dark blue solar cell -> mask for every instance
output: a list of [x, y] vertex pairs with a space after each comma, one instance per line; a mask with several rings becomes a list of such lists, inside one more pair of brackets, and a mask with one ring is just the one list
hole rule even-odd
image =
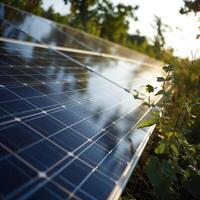
[[19, 153], [19, 155], [29, 163], [39, 170], [44, 171], [42, 170], [47, 170], [47, 169], [58, 161], [62, 159], [63, 157], [67, 155], [67, 153], [55, 145], [48, 141], [44, 141], [44, 140]]
[[56, 105], [57, 103], [49, 98], [45, 96], [42, 96], [38, 97], [30, 98], [27, 100], [36, 106], [40, 108], [50, 107]]
[[126, 126], [126, 124], [125, 124], [121, 121], [119, 121], [117, 122], [106, 128], [105, 128], [109, 133], [109, 134], [117, 139], [119, 138], [119, 139], [123, 138], [132, 127], [132, 124], [131, 127]]
[[[76, 194], [79, 200], [80, 199], [94, 200], [96, 200], [93, 196], [86, 192], [82, 190], [78, 190], [76, 193]], [[76, 198], [74, 199], [72, 197], [72, 200], [77, 200]]]
[[119, 142], [118, 140], [113, 138], [112, 136], [108, 135], [108, 132], [100, 138], [98, 139], [96, 143], [109, 151], [113, 149], [118, 143]]
[[16, 80], [21, 82], [24, 83], [31, 83], [29, 82], [34, 83], [42, 83], [38, 81], [40, 80], [36, 80], [38, 79], [31, 77], [33, 76], [25, 75], [17, 75], [15, 76], [14, 76]]
[[77, 148], [81, 146], [83, 143], [87, 141], [88, 140], [76, 132], [69, 128], [68, 128], [64, 130], [54, 136], [50, 137], [50, 139], [60, 146], [68, 151], [73, 151]]
[[7, 111], [8, 112], [12, 114], [16, 114], [20, 112], [27, 112], [31, 110], [36, 110], [36, 107], [27, 102], [28, 101], [22, 100], [18, 100], [9, 102], [1, 103], [0, 106], [1, 107]]
[[72, 126], [73, 129], [79, 132], [83, 135], [88, 138], [90, 138], [96, 135], [102, 131], [102, 129], [98, 127], [86, 120], [82, 121], [79, 123]]
[[30, 97], [41, 96], [42, 94], [40, 93], [28, 86], [22, 86], [24, 87], [11, 88], [9, 89], [18, 95], [24, 98]]
[[47, 76], [39, 74], [37, 75], [33, 75], [31, 76], [38, 80], [46, 82], [47, 81], [48, 82], [53, 81], [50, 77], [46, 75]]
[[91, 166], [96, 167], [105, 157], [109, 152], [107, 150], [103, 149], [97, 145], [95, 144], [92, 145], [85, 151], [80, 155], [80, 158], [90, 164]]
[[[37, 74], [39, 73], [35, 70], [34, 71], [35, 67], [31, 66], [26, 65], [28, 66], [24, 66], [20, 65], [19, 67], [18, 65], [18, 68], [21, 72], [21, 74], [26, 74], [27, 75], [28, 74], [32, 76], [32, 75]], [[31, 65], [33, 64], [32, 62]]]
[[54, 91], [56, 92], [54, 93], [63, 93], [67, 94], [68, 91], [71, 91], [69, 87], [68, 88], [68, 84], [64, 83], [56, 82], [50, 82], [49, 84], [48, 82], [48, 87], [52, 89]]
[[28, 167], [17, 159], [13, 157], [11, 157], [5, 160], [1, 161], [0, 162], [0, 197], [5, 197], [24, 185], [33, 178], [36, 177], [37, 173], [30, 168]]
[[70, 107], [68, 108], [71, 110], [79, 114], [84, 117], [91, 115], [93, 112], [89, 109], [88, 109], [87, 105], [85, 105], [84, 103], [82, 104]]
[[83, 118], [80, 116], [68, 109], [66, 109], [56, 112], [50, 114], [67, 125], [72, 125], [78, 122]]
[[84, 179], [92, 170], [93, 169], [86, 165], [82, 162], [78, 160], [75, 160], [60, 173], [54, 178], [54, 182], [55, 181], [61, 185], [61, 186], [72, 189], [73, 188], [74, 188], [80, 183], [84, 180]]
[[0, 110], [0, 114], [1, 112], [2, 116], [0, 116], [0, 123], [5, 123], [9, 121], [14, 119], [14, 117], [10, 115], [5, 112], [1, 111], [1, 108]]
[[[8, 64], [6, 61], [5, 59], [4, 61], [5, 55], [0, 54], [0, 66], [4, 68], [9, 65]], [[4, 74], [1, 70], [0, 73], [1, 74], [3, 74], [4, 76], [5, 72]]]
[[24, 74], [24, 73], [15, 67], [11, 67], [7, 66], [8, 67], [2, 67], [1, 70], [2, 71], [6, 73], [7, 74], [11, 75]]
[[0, 161], [2, 158], [3, 157], [9, 154], [9, 152], [4, 149], [4, 148], [0, 146]]
[[14, 79], [9, 76], [5, 76], [7, 75], [3, 76], [5, 75], [1, 76], [0, 77], [0, 84], [3, 85], [10, 85], [18, 83], [19, 85], [19, 82], [18, 82]]
[[60, 163], [59, 160], [56, 165], [53, 166], [53, 168], [50, 168], [52, 169], [47, 172], [48, 177], [49, 176], [53, 176], [53, 177], [59, 173], [60, 173], [69, 165], [74, 161], [74, 156], [70, 156], [69, 154], [66, 156], [61, 160], [60, 159]]
[[102, 164], [100, 165], [99, 170], [105, 174], [109, 177], [115, 180], [118, 180], [121, 176], [127, 166], [127, 163], [124, 161], [116, 157], [114, 153], [113, 153], [109, 155], [108, 156], [105, 160], [104, 160]]
[[[108, 199], [108, 198], [112, 191], [115, 186], [115, 182], [114, 182], [102, 174], [97, 171], [95, 171], [86, 181], [81, 187], [80, 190], [76, 193], [74, 194], [81, 198], [84, 198], [85, 195], [80, 194], [86, 192], [90, 198], [89, 198], [90, 200], [91, 196], [95, 199], [102, 200]], [[87, 199], [86, 197], [85, 199]]]
[[46, 184], [45, 185], [44, 187], [40, 187], [32, 196], [30, 196], [29, 200], [40, 200], [38, 199], [45, 200], [54, 200], [67, 199], [69, 196], [69, 192], [68, 194], [66, 189], [65, 191], [58, 187], [54, 184], [50, 182]]
[[0, 118], [7, 115], [9, 114], [0, 108]]
[[59, 92], [55, 89], [46, 85], [36, 85], [31, 87], [38, 91], [42, 93], [43, 94], [47, 95], [48, 94], [56, 93]]
[[18, 150], [32, 144], [33, 143], [41, 139], [42, 137], [35, 132], [31, 129], [30, 129], [23, 124], [19, 123], [14, 123], [16, 124], [6, 127], [5, 125], [0, 131], [0, 141], [9, 148], [14, 151]]
[[36, 130], [40, 133], [45, 136], [49, 136], [66, 127], [66, 126], [61, 123], [55, 119], [48, 115], [44, 115], [40, 117], [37, 117], [37, 118], [27, 121], [26, 120], [26, 125], [27, 124]]
[[116, 156], [128, 162], [131, 161], [135, 152], [135, 149], [131, 140], [128, 135], [127, 137], [123, 139], [123, 141], [118, 144], [114, 150], [113, 153]]
[[48, 95], [48, 97], [54, 100], [59, 103], [67, 104], [71, 104], [76, 101], [69, 97], [71, 96], [67, 94], [50, 94], [52, 95]]
[[8, 90], [4, 88], [0, 88], [0, 98], [1, 96], [0, 101], [1, 102], [12, 100], [18, 99], [20, 98]]

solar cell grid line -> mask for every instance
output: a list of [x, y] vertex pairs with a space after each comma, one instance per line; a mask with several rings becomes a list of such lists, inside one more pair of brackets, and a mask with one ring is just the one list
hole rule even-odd
[[[88, 117], [85, 118], [86, 120]], [[107, 109], [109, 109], [108, 107]], [[102, 112], [104, 112], [102, 111]], [[112, 106], [113, 107], [113, 106]], [[96, 113], [95, 114], [96, 114]], [[90, 117], [90, 116], [89, 116]], [[84, 118], [83, 118], [84, 119]]]
[[[19, 97], [19, 99], [24, 100], [29, 103], [32, 104], [30, 102], [18, 95], [7, 88], [7, 90], [14, 94], [14, 95]], [[48, 115], [48, 113], [47, 112], [43, 110], [38, 107], [36, 107], [33, 103], [32, 106], [33, 106], [37, 109], [41, 111], [41, 113], [44, 113]], [[53, 116], [51, 117], [55, 119], [54, 120], [58, 121], [65, 126], [66, 126], [63, 122], [55, 118]], [[20, 118], [16, 118], [16, 120], [20, 120]]]
[[[113, 178], [111, 177], [115, 178], [113, 176], [109, 177], [106, 171], [101, 168], [100, 172], [98, 172], [98, 173], [102, 174], [100, 175], [105, 177], [105, 179], [108, 178]], [[84, 163], [84, 165], [87, 165], [91, 170], [93, 166], [90, 166], [88, 162], [86, 160], [82, 160], [78, 157], [79, 158], [75, 158], [75, 160], [81, 160], [80, 162]], [[60, 163], [59, 164], [62, 164], [62, 163], [64, 164], [63, 167], [66, 167], [66, 165], [63, 162], [64, 162], [65, 162], [66, 161], [59, 158], [58, 161], [58, 162], [62, 160], [62, 161], [64, 161]], [[119, 142], [124, 142], [124, 140], [123, 140], [124, 138], [119, 138], [118, 142], [121, 141]], [[85, 147], [83, 148], [85, 152], [86, 148], [87, 150], [87, 145], [85, 149]], [[89, 175], [86, 176], [89, 178], [92, 176], [94, 175], [89, 176], [91, 175]], [[60, 183], [55, 182], [53, 183], [56, 183], [60, 186], [59, 184], [61, 183], [59, 182]], [[98, 136], [96, 135], [101, 133], [96, 133], [98, 134], [94, 135], [95, 137]], [[100, 138], [102, 137], [97, 137], [97, 141]], [[108, 133], [109, 135], [109, 132], [104, 132], [105, 134]], [[88, 192], [84, 193], [87, 197], [87, 193]], [[92, 144], [94, 142], [90, 141], [91, 142], [91, 146]], [[76, 187], [79, 184], [75, 184]], [[73, 198], [73, 195], [70, 196]], [[89, 196], [92, 198], [92, 195]], [[120, 119], [122, 118], [120, 115]], [[50, 172], [53, 174], [55, 173]], [[85, 181], [84, 184], [82, 185], [85, 185]], [[111, 124], [110, 124], [108, 125], [113, 125]], [[51, 169], [54, 170], [54, 169], [55, 168]], [[82, 182], [84, 180], [83, 178]], [[87, 178], [86, 182], [88, 180]], [[112, 182], [115, 183], [115, 181]], [[81, 183], [80, 181], [79, 185]], [[76, 191], [74, 190], [73, 190], [71, 191]], [[83, 152], [82, 149], [81, 151]], [[33, 164], [32, 161], [31, 163]], [[56, 164], [57, 164], [59, 163], [55, 163]], [[88, 139], [90, 140], [92, 139]], [[79, 150], [78, 152], [80, 152]], [[55, 165], [54, 167], [56, 167]], [[35, 186], [34, 188], [36, 188]], [[107, 155], [108, 157], [108, 154]], [[118, 155], [119, 157], [119, 154]], [[48, 167], [47, 168], [48, 170]], [[97, 173], [96, 174], [97, 176]]]
[[[48, 110], [46, 111], [41, 111], [41, 113], [47, 112]], [[60, 108], [64, 107], [62, 106], [64, 105], [60, 106]], [[54, 110], [55, 109], [50, 109], [50, 110]], [[108, 95], [107, 94], [107, 96], [108, 96]]]
[[[41, 114], [42, 113], [48, 114], [46, 111], [41, 110]], [[59, 120], [55, 118], [54, 119], [60, 122], [64, 125], [67, 125], [63, 123]], [[39, 107], [38, 109], [40, 110]], [[22, 97], [22, 99], [23, 99], [23, 98]]]
[[[106, 77], [100, 73], [94, 70], [93, 69], [91, 66], [85, 65], [77, 60], [73, 58], [62, 52], [55, 49], [54, 49], [52, 45], [47, 44], [40, 39], [40, 41], [37, 37], [36, 39], [33, 35], [30, 36], [34, 38], [35, 40], [44, 45], [49, 49], [55, 52], [71, 61], [75, 63], [84, 68], [85, 68], [101, 77], [106, 80], [119, 87], [123, 89], [128, 92], [130, 92], [128, 88], [125, 88], [116, 82]], [[21, 30], [25, 32], [25, 33], [30, 34], [29, 32], [23, 29]], [[16, 28], [19, 28], [16, 26], [15, 24]], [[5, 21], [7, 21], [6, 19]]]
[[[22, 188], [18, 188], [17, 190], [19, 190], [14, 192], [16, 195], [18, 191], [19, 193], [20, 191], [20, 190], [25, 188], [27, 188], [25, 187], [30, 185], [38, 179], [39, 176], [41, 178], [47, 178], [44, 172], [41, 172], [36, 169], [32, 166], [19, 156], [11, 151], [6, 147], [4, 146], [0, 143], [0, 147], [1, 146], [5, 147], [8, 151], [21, 161], [31, 168], [31, 169], [36, 170], [37, 170], [36, 172], [38, 173], [38, 177], [36, 177], [34, 177], [34, 178], [29, 181], [31, 182], [26, 183], [26, 186], [23, 185]], [[12, 198], [12, 196], [14, 195], [10, 194], [4, 199], [8, 199]], [[64, 193], [70, 194], [70, 190], [69, 192], [67, 189], [61, 188], [66, 192]], [[78, 199], [80, 198], [76, 198], [76, 196], [73, 198]], [[56, 185], [59, 186], [58, 182]]]
[[[61, 107], [49, 109], [50, 110], [46, 110], [46, 112], [56, 111], [58, 109], [66, 108], [66, 106], [62, 105]], [[30, 114], [26, 116], [22, 116], [21, 119], [25, 119], [30, 117], [33, 116], [40, 114], [42, 113], [36, 113], [34, 114]], [[103, 97], [99, 96], [101, 97], [91, 99], [90, 102], [94, 101], [98, 99], [100, 99], [108, 96], [111, 94], [107, 95], [107, 96], [106, 95]], [[8, 122], [8, 123], [14, 121], [14, 119], [9, 121]], [[81, 102], [77, 102], [80, 104], [81, 104]], [[71, 105], [67, 106], [70, 107], [70, 106]], [[3, 124], [1, 123], [0, 123], [1, 125]], [[73, 106], [72, 104], [71, 106]]]
[[[72, 193], [71, 192], [72, 196], [70, 196], [70, 200], [73, 196], [73, 194], [77, 194], [76, 193], [87, 180], [90, 176], [91, 175], [86, 176], [84, 180], [77, 186], [76, 187]], [[138, 122], [132, 129], [136, 128], [136, 126], [145, 116], [146, 118], [147, 113], [151, 112], [150, 111], [149, 109], [140, 119]], [[91, 174], [95, 172], [101, 164], [106, 158], [105, 159], [102, 160], [97, 166], [97, 167], [93, 169], [90, 173]], [[125, 138], [128, 134], [129, 136], [129, 131], [124, 137]], [[123, 140], [123, 137], [120, 141], [120, 144]], [[114, 147], [113, 150], [112, 149], [110, 153], [116, 148]], [[109, 155], [105, 156], [107, 157]]]
[[[89, 147], [87, 147], [84, 151], [86, 151]], [[124, 137], [126, 137], [129, 133], [126, 134]], [[120, 140], [121, 143], [123, 141], [123, 139]], [[55, 173], [58, 173], [58, 171], [56, 171]], [[51, 176], [55, 176], [55, 174]], [[81, 155], [83, 152], [80, 153]], [[64, 166], [65, 169], [66, 165]], [[60, 172], [61, 168], [59, 169]], [[76, 159], [76, 157], [74, 159]], [[90, 145], [91, 146], [92, 144]], [[148, 111], [149, 112], [149, 111]], [[145, 115], [144, 116], [145, 116]], [[112, 151], [111, 151], [112, 152]], [[110, 153], [109, 153], [110, 154]], [[71, 161], [70, 161], [71, 162]], [[95, 168], [94, 168], [95, 169]], [[95, 170], [94, 170], [95, 171]], [[101, 173], [101, 172], [100, 173]], [[110, 179], [110, 178], [109, 179]]]

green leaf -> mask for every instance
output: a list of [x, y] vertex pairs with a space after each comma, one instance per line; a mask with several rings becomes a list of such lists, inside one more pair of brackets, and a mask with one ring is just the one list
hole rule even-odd
[[157, 200], [158, 199], [163, 200], [167, 200], [172, 199], [168, 197], [170, 197], [170, 189], [169, 185], [167, 181], [163, 181], [160, 185], [156, 185], [154, 188], [154, 190], [156, 194], [156, 196], [158, 196]]
[[191, 176], [191, 178], [187, 180], [185, 184], [184, 183], [184, 187], [194, 198], [199, 199], [200, 197], [200, 191], [199, 187], [200, 183], [200, 175], [197, 173], [193, 173]]
[[155, 156], [150, 156], [147, 160], [145, 170], [150, 181], [150, 182], [153, 186], [160, 185], [162, 182], [162, 175], [159, 169], [160, 163], [157, 157]]
[[149, 93], [154, 92], [154, 87], [153, 86], [148, 84], [147, 86], [146, 84], [146, 91]]
[[163, 174], [167, 177], [171, 179], [176, 180], [176, 176], [177, 170], [175, 166], [174, 166], [172, 162], [165, 160], [163, 160], [161, 164], [161, 170]]
[[174, 67], [171, 65], [165, 65], [167, 66], [163, 66], [163, 70], [166, 72], [170, 72], [174, 70]]
[[150, 118], [150, 119], [142, 121], [138, 124], [138, 128], [142, 128], [151, 126], [155, 124], [158, 124], [160, 120], [160, 115], [158, 111], [154, 111], [156, 112], [153, 112]]
[[165, 93], [165, 91], [164, 90], [160, 90], [154, 95], [164, 95]]
[[179, 155], [179, 152], [177, 148], [174, 144], [170, 144], [170, 147], [176, 157], [180, 156]]
[[162, 142], [159, 142], [159, 144], [155, 150], [154, 152], [157, 154], [161, 154], [165, 153], [166, 147], [166, 143]]
[[193, 131], [190, 129], [184, 128], [182, 131], [183, 135], [187, 135], [191, 133]]
[[164, 77], [157, 77], [157, 82], [164, 82], [165, 81]]

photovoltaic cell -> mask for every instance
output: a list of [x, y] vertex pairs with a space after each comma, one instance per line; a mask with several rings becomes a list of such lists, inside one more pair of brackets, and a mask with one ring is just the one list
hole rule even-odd
[[[105, 199], [114, 199], [122, 192], [127, 174], [131, 172], [134, 164], [138, 159], [147, 140], [151, 128], [138, 130], [136, 126], [139, 121], [148, 115], [148, 108], [142, 106], [142, 101], [133, 99], [132, 95], [121, 88], [130, 88], [134, 90], [139, 80], [126, 76], [136, 71], [140, 71], [142, 67], [134, 66], [131, 70], [131, 63], [106, 58], [67, 52], [59, 52], [43, 46], [23, 44], [18, 41], [9, 40], [0, 42], [0, 199], [90, 199], [94, 200]], [[47, 36], [46, 44], [62, 45], [66, 41], [67, 47], [91, 50], [96, 43], [99, 51], [104, 51], [103, 45], [108, 43], [100, 45], [98, 39], [90, 38], [94, 44], [86, 45], [85, 40], [88, 36], [80, 33], [78, 39], [78, 32], [72, 34], [71, 29], [60, 27], [52, 22], [0, 4], [1, 19], [0, 23], [1, 37], [32, 42], [43, 42], [43, 35]], [[125, 66], [117, 75], [117, 79], [112, 76], [116, 68], [121, 68]], [[37, 32], [36, 25], [43, 27], [42, 33]], [[141, 83], [146, 84], [146, 76], [141, 76]], [[48, 35], [49, 31], [55, 32], [55, 37]], [[91, 65], [92, 69], [85, 67], [84, 65]], [[153, 73], [154, 69], [148, 69]], [[71, 33], [67, 36], [67, 31]], [[119, 46], [110, 46], [114, 48]]]

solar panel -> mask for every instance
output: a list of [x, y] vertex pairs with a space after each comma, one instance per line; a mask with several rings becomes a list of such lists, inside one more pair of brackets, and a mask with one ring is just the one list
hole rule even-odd
[[[73, 34], [67, 37], [54, 23], [54, 33], [59, 33], [59, 40], [53, 33], [47, 36], [52, 40], [45, 40], [39, 32], [34, 36], [35, 27], [34, 23], [38, 22], [38, 27], [46, 23], [41, 31], [46, 35], [49, 28], [53, 23], [44, 19], [5, 6], [0, 4], [0, 14], [1, 18], [0, 25], [2, 31], [0, 40], [0, 181], [0, 199], [84, 199], [93, 200], [118, 198], [124, 187], [148, 140], [152, 127], [138, 130], [136, 126], [139, 121], [148, 116], [149, 110], [143, 106], [141, 101], [133, 99], [132, 95], [125, 89], [134, 89], [139, 86], [138, 80], [128, 76], [136, 70], [141, 69], [135, 64], [131, 69], [131, 62], [114, 58], [113, 59], [89, 54], [65, 51], [59, 51], [45, 45], [56, 41], [56, 45], [73, 38]], [[77, 39], [72, 42], [73, 48], [84, 48], [83, 41]], [[115, 70], [114, 65], [119, 68], [124, 67], [122, 71], [113, 77], [111, 72]], [[146, 75], [141, 76], [142, 83], [146, 84]], [[155, 69], [148, 67], [148, 70], [155, 73]]]
[[[35, 42], [47, 44], [53, 46], [57, 46], [76, 49], [82, 50], [88, 53], [93, 52], [101, 54], [105, 54], [114, 56], [118, 56], [130, 59], [135, 59], [138, 61], [146, 62], [158, 65], [161, 63], [153, 59], [152, 59], [145, 55], [130, 49], [108, 41], [102, 39], [89, 34], [85, 33], [64, 25], [56, 23], [47, 19], [42, 18], [9, 6], [5, 6], [2, 2], [0, 5], [1, 14], [0, 19], [3, 19], [4, 21], [12, 23], [12, 25], [18, 27], [22, 31], [30, 36], [36, 40]], [[38, 31], [38, 26], [40, 28]]]

